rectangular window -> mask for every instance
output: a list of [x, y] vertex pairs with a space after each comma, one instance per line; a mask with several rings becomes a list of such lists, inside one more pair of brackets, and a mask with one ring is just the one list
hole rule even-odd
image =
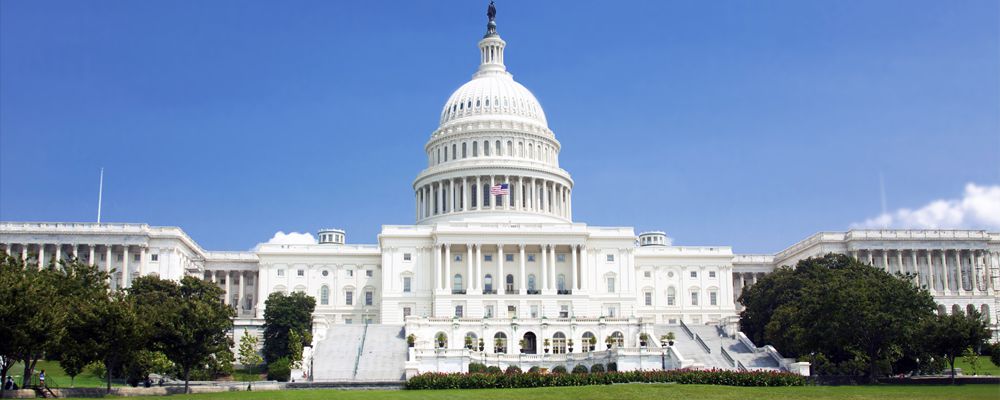
[[454, 261], [459, 262], [463, 261], [462, 260], [462, 255], [458, 254], [454, 256]]
[[246, 279], [246, 285], [251, 286], [253, 285], [253, 276], [247, 276]]
[[365, 294], [365, 306], [369, 306], [373, 305], [373, 292], [371, 291], [366, 291]]
[[277, 272], [277, 276], [281, 277], [284, 276], [284, 269], [279, 269], [275, 271]]
[[539, 313], [539, 309], [538, 305], [531, 305], [530, 308], [530, 314], [531, 318], [538, 318]]
[[353, 270], [349, 269], [346, 270], [347, 274], [348, 277], [352, 277], [354, 276], [353, 274]]
[[565, 254], [557, 254], [556, 257], [557, 262], [565, 262], [566, 256]]
[[153, 262], [158, 262], [158, 254], [154, 254], [156, 253], [152, 254], [151, 253], [150, 260]]
[[667, 305], [670, 306], [674, 306], [675, 304], [675, 295], [669, 292], [668, 291], [667, 298]]
[[117, 254], [117, 261], [121, 262], [122, 260], [123, 262], [123, 255], [121, 254]]
[[616, 285], [615, 284], [615, 278], [611, 277], [610, 277], [608, 278], [607, 279], [607, 287], [608, 293], [614, 293]]
[[508, 262], [513, 262], [514, 260], [514, 255], [512, 254], [505, 254], [505, 261]]
[[607, 316], [610, 317], [616, 317], [617, 313], [617, 307], [613, 305], [609, 305], [607, 308]]
[[369, 277], [373, 277], [373, 270], [366, 270], [366, 276]]
[[692, 292], [691, 293], [691, 304], [695, 306], [699, 305], [698, 304], [698, 292], [696, 291]]
[[223, 285], [227, 284], [226, 283], [226, 279], [227, 278], [224, 277], [220, 278], [219, 283]]
[[560, 309], [559, 316], [561, 318], [569, 318], [569, 305], [560, 305]]
[[527, 261], [530, 262], [535, 262], [535, 255], [533, 254], [528, 254], [527, 257]]
[[412, 254], [410, 253], [404, 253], [403, 256], [403, 260], [406, 261], [411, 261], [412, 259]]
[[490, 305], [486, 305], [485, 308], [484, 314], [484, 318], [493, 318], [494, 310], [494, 306]]
[[411, 292], [411, 277], [404, 277], [403, 280], [403, 293], [407, 293]]
[[690, 273], [690, 277], [693, 278], [697, 278], [697, 271], [691, 271]]
[[646, 278], [650, 278], [651, 276], [651, 272], [649, 271], [644, 271], [644, 277]]
[[715, 292], [710, 292], [710, 305], [714, 306], [718, 305], [717, 302], [717, 293]]
[[517, 311], [517, 307], [513, 305], [508, 305], [507, 308], [507, 312], [510, 317], [516, 316]]
[[404, 307], [403, 310], [403, 316], [404, 318], [407, 317], [411, 315], [411, 308], [409, 307]]
[[491, 262], [493, 258], [492, 255], [486, 254], [488, 255], [484, 255], [484, 261], [489, 262]]
[[106, 257], [107, 258], [105, 254], [101, 254], [100, 259], [102, 261], [106, 261]]
[[351, 318], [345, 318], [345, 324], [353, 324], [353, 319]]
[[138, 262], [142, 261], [141, 260], [141, 255], [139, 254], [135, 254], [133, 258], [133, 261]]
[[614, 254], [607, 254], [606, 257], [606, 261], [609, 262], [613, 262], [615, 261], [615, 257]]
[[652, 304], [652, 293], [648, 292], [645, 292], [644, 295], [644, 301], [646, 306], [651, 306]]
[[671, 319], [668, 319], [668, 324], [677, 324], [677, 319], [673, 318], [669, 318]]
[[716, 272], [714, 271], [709, 271], [709, 278], [716, 278]]
[[353, 305], [353, 291], [347, 291], [346, 293], [345, 304], [348, 305]]
[[299, 269], [298, 271], [297, 269], [297, 276], [302, 277], [304, 276], [304, 271], [303, 269]]

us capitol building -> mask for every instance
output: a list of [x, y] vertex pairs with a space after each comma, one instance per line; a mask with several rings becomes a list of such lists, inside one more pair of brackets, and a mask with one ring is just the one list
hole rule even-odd
[[[817, 233], [775, 254], [735, 254], [729, 246], [673, 246], [664, 232], [635, 233], [633, 227], [596, 227], [572, 220], [574, 179], [559, 164], [561, 144], [549, 127], [542, 106], [531, 92], [512, 78], [504, 63], [505, 42], [497, 32], [492, 6], [486, 35], [478, 42], [480, 63], [471, 80], [456, 90], [443, 105], [439, 123], [424, 147], [428, 165], [412, 181], [415, 225], [384, 225], [375, 245], [349, 244], [343, 229], [320, 229], [316, 244], [260, 244], [248, 252], [206, 251], [180, 228], [118, 223], [0, 222], [0, 250], [42, 264], [77, 258], [113, 272], [112, 287], [126, 289], [137, 276], [153, 275], [176, 280], [188, 275], [209, 279], [225, 290], [225, 302], [237, 310], [234, 336], [246, 329], [259, 334], [267, 296], [273, 292], [304, 292], [316, 298], [313, 347], [307, 349], [306, 376], [313, 380], [392, 379], [427, 371], [462, 371], [471, 362], [527, 368], [617, 362], [619, 370], [694, 367], [784, 369], [808, 374], [808, 364], [782, 358], [775, 348], [753, 344], [737, 330], [740, 292], [779, 266], [793, 266], [801, 259], [833, 252], [850, 255], [888, 271], [916, 274], [916, 284], [931, 290], [942, 314], [977, 309], [989, 318], [994, 340], [999, 339], [996, 309], [1000, 306], [1000, 233], [977, 230], [858, 230]], [[676, 333], [675, 345], [661, 345], [660, 337], [668, 332]]]

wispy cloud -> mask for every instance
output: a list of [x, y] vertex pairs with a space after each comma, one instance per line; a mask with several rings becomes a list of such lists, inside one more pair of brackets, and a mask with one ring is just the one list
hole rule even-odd
[[982, 229], [1000, 230], [1000, 185], [978, 185], [974, 183], [968, 183], [965, 187], [965, 191], [962, 197], [957, 199], [942, 199], [933, 201], [917, 209], [902, 208], [890, 213], [885, 213], [861, 222], [851, 224], [851, 228], [906, 228], [943, 229], [955, 228]]
[[315, 244], [316, 240], [312, 234], [307, 232], [305, 233], [294, 232], [286, 233], [282, 231], [277, 231], [274, 236], [266, 242], [272, 244]]

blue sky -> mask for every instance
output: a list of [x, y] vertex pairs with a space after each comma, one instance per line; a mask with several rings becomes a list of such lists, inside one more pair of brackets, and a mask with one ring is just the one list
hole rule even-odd
[[[732, 245], [737, 252], [775, 252], [817, 231], [863, 226], [880, 217], [879, 173], [885, 177], [889, 225], [1000, 228], [1000, 39], [1000, 10], [997, 1], [614, 1], [535, 2], [498, 1], [498, 30], [507, 42], [507, 68], [538, 97], [562, 146], [561, 163], [575, 178], [574, 219], [585, 223], [663, 230], [683, 245]], [[383, 1], [0, 1], [0, 220], [94, 221], [99, 167], [105, 167], [104, 221], [180, 226], [207, 249], [247, 249], [280, 231], [310, 231], [323, 227], [343, 227], [351, 242], [374, 243], [381, 224], [413, 224], [412, 180], [426, 163], [422, 150], [450, 93], [469, 79], [479, 61], [476, 43], [484, 31], [486, 1], [387, 2]], [[965, 215], [926, 223], [910, 217], [942, 203]]]

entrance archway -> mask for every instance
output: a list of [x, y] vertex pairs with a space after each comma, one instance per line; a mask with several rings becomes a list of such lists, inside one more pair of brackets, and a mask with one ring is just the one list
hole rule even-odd
[[524, 343], [522, 349], [523, 354], [537, 354], [537, 340], [536, 335], [532, 332], [527, 332], [523, 337]]

